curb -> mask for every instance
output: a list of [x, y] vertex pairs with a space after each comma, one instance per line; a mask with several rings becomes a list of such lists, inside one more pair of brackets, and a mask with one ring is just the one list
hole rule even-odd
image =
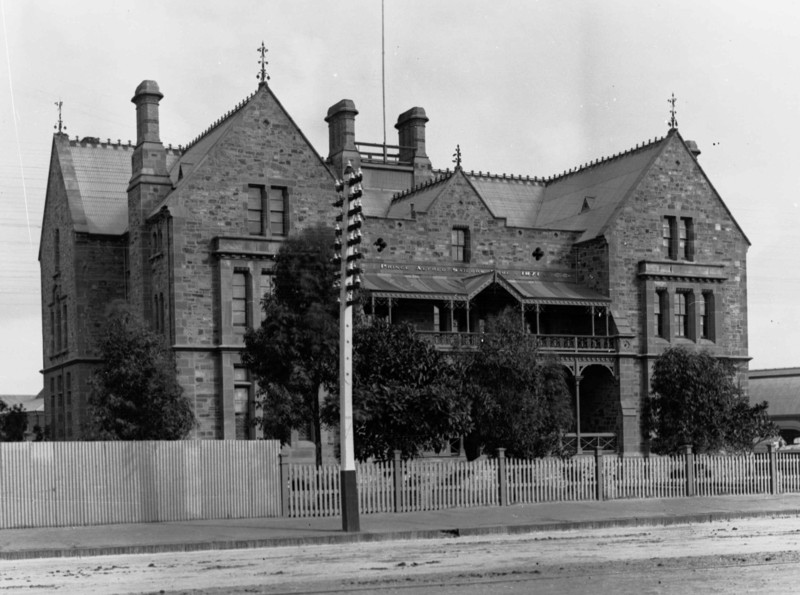
[[422, 539], [441, 539], [487, 535], [516, 535], [525, 533], [642, 526], [664, 526], [780, 516], [800, 516], [800, 509], [785, 510], [769, 510], [730, 512], [714, 512], [667, 516], [619, 518], [583, 521], [560, 521], [478, 527], [365, 533], [341, 533], [325, 536], [293, 537], [282, 537], [248, 540], [234, 540], [138, 545], [54, 548], [6, 551], [0, 551], [0, 560], [19, 560], [45, 558], [56, 558], [189, 552], [215, 550], [247, 549], [315, 545], [323, 545]]

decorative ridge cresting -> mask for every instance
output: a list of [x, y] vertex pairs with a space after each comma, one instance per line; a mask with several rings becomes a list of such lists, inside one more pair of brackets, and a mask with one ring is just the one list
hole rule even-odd
[[665, 140], [668, 137], [667, 136], [656, 137], [640, 144], [639, 143], [627, 150], [590, 161], [582, 165], [573, 167], [561, 173], [544, 178], [543, 181], [547, 184], [559, 181], [572, 175], [577, 174], [597, 166], [606, 164], [617, 159], [625, 157], [632, 154], [651, 147]]
[[[109, 148], [126, 150], [135, 148], [131, 140], [124, 143], [118, 138], [114, 143], [109, 137], [104, 142], [98, 137], [81, 137], [76, 135], [74, 139], [70, 139], [69, 143], [71, 147], [80, 147], [90, 146], [94, 148], [100, 147], [104, 149]], [[185, 149], [179, 145], [174, 147], [171, 143], [165, 147], [165, 151], [179, 156]]]
[[401, 192], [393, 194], [391, 202], [392, 204], [421, 190], [429, 188], [447, 180], [451, 178], [454, 173], [448, 169], [443, 172], [440, 170], [434, 170], [433, 172], [435, 176], [434, 178], [411, 187]]
[[206, 128], [207, 129], [186, 145], [182, 150], [187, 151], [204, 138], [219, 126], [237, 113], [255, 96], [258, 91], [255, 91], [243, 100], [238, 103], [234, 108], [226, 112], [223, 116], [219, 118]]

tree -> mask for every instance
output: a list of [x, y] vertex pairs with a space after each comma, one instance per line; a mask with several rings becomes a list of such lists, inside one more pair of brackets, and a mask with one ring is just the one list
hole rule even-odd
[[651, 393], [645, 414], [645, 427], [652, 438], [651, 450], [659, 455], [677, 453], [682, 445], [689, 444], [698, 452], [735, 451], [751, 451], [758, 440], [777, 435], [777, 429], [767, 416], [767, 402], [751, 406], [736, 382], [736, 370], [732, 362], [716, 358], [706, 351], [694, 352], [682, 347], [675, 347], [667, 350], [656, 359], [651, 377]]
[[27, 415], [21, 403], [10, 407], [0, 398], [0, 442], [15, 442], [24, 441], [28, 423], [27, 419]]
[[338, 294], [333, 284], [338, 268], [331, 263], [333, 231], [324, 227], [314, 227], [287, 239], [275, 258], [273, 293], [263, 298], [264, 319], [259, 328], [247, 330], [242, 361], [259, 384], [259, 405], [264, 412], [260, 423], [267, 436], [288, 443], [292, 429], [313, 427], [317, 465], [322, 464], [320, 406], [320, 395], [322, 390], [333, 385], [338, 377]]
[[474, 431], [466, 437], [467, 456], [474, 459], [482, 449], [491, 452], [500, 447], [504, 447], [509, 455], [522, 458], [532, 458], [564, 453], [563, 436], [573, 424], [570, 394], [562, 366], [553, 358], [540, 355], [533, 338], [521, 329], [519, 314], [507, 309], [487, 322], [487, 332], [483, 337], [478, 351], [466, 367], [464, 378], [464, 389], [471, 397]]
[[182, 388], [177, 381], [177, 372], [174, 354], [162, 337], [150, 331], [141, 320], [124, 310], [119, 310], [111, 315], [100, 337], [99, 348], [103, 363], [91, 378], [91, 389], [89, 397], [90, 431], [93, 438], [105, 440], [178, 440], [186, 437], [195, 424], [195, 418], [191, 403], [183, 394]]
[[[400, 450], [402, 458], [411, 458], [426, 451], [438, 450], [471, 429], [470, 405], [460, 390], [458, 368], [431, 345], [417, 337], [412, 327], [407, 324], [391, 324], [383, 320], [360, 321], [355, 330], [353, 360], [353, 401], [354, 445], [356, 458], [363, 461], [371, 457], [381, 460], [391, 459], [394, 450]], [[339, 392], [335, 388], [326, 400], [323, 415], [327, 424], [334, 426], [339, 424]]]

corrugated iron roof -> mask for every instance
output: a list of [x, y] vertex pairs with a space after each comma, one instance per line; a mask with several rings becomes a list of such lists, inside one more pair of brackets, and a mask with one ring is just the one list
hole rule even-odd
[[489, 272], [467, 277], [432, 276], [374, 273], [363, 273], [363, 288], [379, 297], [401, 297], [421, 299], [465, 301], [474, 297], [494, 281], [511, 287], [524, 302], [550, 304], [607, 305], [610, 299], [582, 285], [557, 281], [541, 281], [510, 279], [496, 272]]

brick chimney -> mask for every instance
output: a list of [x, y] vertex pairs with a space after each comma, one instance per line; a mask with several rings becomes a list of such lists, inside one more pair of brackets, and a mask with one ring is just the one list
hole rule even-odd
[[355, 144], [355, 117], [358, 113], [352, 100], [344, 99], [330, 107], [325, 120], [328, 124], [329, 130], [329, 150], [328, 161], [333, 167], [335, 173], [340, 177], [349, 159], [355, 168], [360, 167], [360, 157]]
[[149, 308], [151, 287], [149, 258], [151, 249], [150, 235], [147, 228], [146, 219], [171, 190], [172, 186], [166, 166], [166, 152], [159, 136], [159, 120], [158, 107], [163, 95], [160, 91], [156, 82], [145, 80], [137, 87], [132, 101], [136, 106], [137, 132], [137, 142], [132, 155], [132, 173], [128, 188], [128, 222], [130, 277], [130, 289], [129, 300], [133, 310], [141, 313], [148, 321], [153, 311]]
[[426, 153], [425, 140], [425, 128], [428, 121], [424, 108], [420, 107], [414, 107], [399, 115], [395, 127], [398, 131], [398, 143], [400, 147], [399, 159], [401, 163], [411, 163], [414, 167], [414, 184], [418, 184], [432, 178], [432, 172], [431, 163]]

